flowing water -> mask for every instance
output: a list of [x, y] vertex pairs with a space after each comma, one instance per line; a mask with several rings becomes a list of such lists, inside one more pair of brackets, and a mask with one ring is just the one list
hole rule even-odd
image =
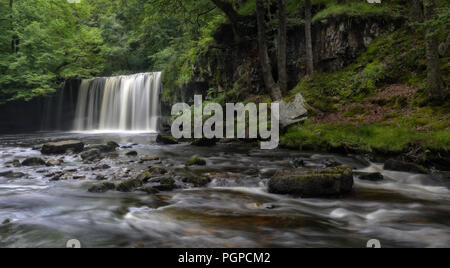
[[[383, 247], [450, 247], [450, 182], [438, 176], [424, 175], [385, 171], [382, 165], [368, 162], [361, 156], [343, 156], [296, 152], [283, 150], [261, 151], [255, 146], [243, 144], [219, 144], [215, 147], [199, 148], [184, 144], [169, 146], [155, 144], [155, 134], [90, 134], [68, 133], [37, 133], [22, 135], [0, 135], [0, 174], [9, 171], [24, 173], [18, 178], [0, 177], [0, 223], [9, 218], [10, 223], [0, 225], [0, 247], [64, 247], [69, 239], [78, 239], [84, 247], [365, 247], [368, 240], [379, 239]], [[99, 164], [108, 164], [111, 169], [91, 171], [92, 165], [84, 164], [77, 155], [65, 155], [62, 167], [12, 167], [7, 162], [32, 156], [41, 156], [39, 151], [31, 150], [32, 146], [46, 141], [74, 138], [81, 139], [88, 144], [96, 144], [114, 140], [124, 146], [132, 147], [141, 155], [159, 155], [163, 165], [178, 172], [186, 172], [184, 164], [194, 153], [206, 158], [208, 166], [193, 168], [188, 172], [208, 173], [215, 178], [207, 187], [182, 189], [151, 195], [139, 192], [129, 193], [110, 192], [102, 194], [87, 193], [88, 188], [94, 184], [96, 175], [104, 175], [114, 182], [127, 174], [132, 177], [147, 166], [125, 155], [130, 149], [119, 149], [120, 156], [113, 159], [105, 159]], [[354, 193], [341, 199], [305, 199], [269, 194], [266, 189], [268, 175], [272, 169], [291, 167], [293, 159], [302, 159], [307, 166], [323, 166], [325, 162], [334, 161], [349, 165], [361, 171], [380, 171], [387, 178], [381, 182], [366, 182], [355, 178]], [[83, 179], [52, 182], [44, 175], [61, 170], [69, 170], [74, 176], [87, 176]]]
[[90, 80], [83, 80], [79, 89], [78, 98], [76, 106], [74, 129], [78, 131], [87, 131], [110, 132], [120, 131], [157, 132], [159, 111], [159, 97], [161, 89], [161, 73], [145, 73], [127, 76], [123, 76], [103, 78], [97, 78]]

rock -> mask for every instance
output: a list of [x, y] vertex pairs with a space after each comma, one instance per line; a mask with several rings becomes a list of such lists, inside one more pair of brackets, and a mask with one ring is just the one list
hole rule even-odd
[[289, 102], [282, 100], [279, 102], [280, 106], [279, 108], [280, 114], [280, 125], [283, 129], [293, 124], [306, 120], [306, 117], [304, 117], [308, 112], [305, 107], [306, 103], [302, 95], [298, 93], [293, 100]]
[[109, 141], [108, 143], [107, 141], [107, 146], [109, 146], [109, 147], [114, 149], [114, 150], [120, 147], [121, 146], [117, 143], [113, 141]]
[[153, 194], [157, 194], [161, 192], [157, 189], [153, 187], [146, 187], [142, 189], [144, 190], [143, 191], [147, 193], [148, 194], [152, 195]]
[[195, 141], [190, 144], [193, 146], [204, 147], [208, 147], [215, 146], [217, 142], [217, 140], [216, 139], [212, 139], [202, 138], [203, 139], [199, 139], [193, 140]]
[[168, 173], [167, 169], [161, 166], [152, 166], [151, 168], [150, 166], [149, 172], [153, 175], [163, 175]]
[[33, 158], [28, 158], [22, 162], [22, 165], [25, 166], [41, 166], [46, 165], [46, 163], [43, 159], [35, 157], [31, 157]]
[[2, 225], [6, 225], [12, 222], [11, 221], [10, 219], [5, 219], [2, 223]]
[[43, 145], [41, 151], [41, 153], [46, 155], [53, 154], [64, 154], [69, 150], [74, 151], [72, 152], [78, 153], [82, 152], [84, 148], [84, 143], [80, 141], [76, 140], [68, 140], [70, 141], [65, 141], [49, 143]]
[[57, 166], [61, 165], [63, 161], [55, 159], [50, 159], [52, 160], [47, 161], [46, 165], [49, 166]]
[[92, 170], [104, 170], [109, 169], [112, 167], [106, 164], [102, 164], [104, 165], [99, 165], [92, 168]]
[[306, 198], [326, 197], [337, 196], [351, 192], [354, 182], [352, 168], [347, 166], [340, 166], [340, 167], [315, 170], [300, 170], [296, 169], [279, 171], [270, 179], [268, 189], [270, 193], [279, 194], [289, 194]]
[[196, 165], [201, 166], [205, 166], [206, 164], [206, 160], [200, 157], [192, 157], [187, 163], [188, 166], [192, 166]]
[[164, 178], [160, 180], [160, 185], [159, 185], [152, 187], [160, 191], [171, 191], [175, 189], [176, 188], [175, 184], [175, 180], [172, 178]]
[[144, 182], [145, 182], [149, 181], [152, 177], [152, 173], [149, 171], [145, 171], [141, 173], [137, 178], [138, 179]]
[[0, 177], [4, 177], [8, 179], [18, 179], [26, 176], [26, 174], [20, 172], [6, 171], [8, 172], [4, 172], [0, 173]]
[[138, 155], [139, 154], [135, 151], [129, 151], [131, 152], [127, 152], [126, 155], [129, 156], [134, 157]]
[[116, 190], [122, 192], [131, 192], [135, 190], [143, 185], [143, 181], [138, 178], [134, 179], [129, 179], [121, 183], [117, 186]]
[[90, 149], [80, 154], [81, 158], [85, 161], [92, 161], [97, 160], [102, 158], [102, 155], [100, 150], [98, 149]]
[[88, 192], [95, 193], [104, 193], [110, 190], [114, 190], [116, 187], [114, 183], [108, 182], [104, 182], [104, 183], [92, 186], [93, 187], [89, 188]]
[[425, 174], [429, 174], [428, 170], [424, 167], [416, 164], [391, 159], [387, 161], [386, 160], [384, 167], [385, 170], [397, 171], [404, 172], [414, 173]]
[[16, 159], [12, 161], [12, 165], [17, 168], [17, 167], [21, 167], [22, 166], [19, 160]]
[[152, 155], [154, 156], [144, 156], [140, 158], [140, 162], [142, 163], [152, 161], [156, 161], [160, 160], [160, 157], [156, 155]]
[[193, 184], [195, 188], [196, 187], [203, 187], [210, 183], [212, 180], [208, 177], [197, 176], [194, 176], [190, 177], [186, 177], [181, 180], [185, 183]]
[[108, 180], [107, 179], [105, 176], [101, 175], [97, 175], [95, 179], [95, 180], [100, 181]]
[[384, 176], [380, 173], [379, 172], [375, 173], [361, 173], [357, 175], [359, 175], [359, 179], [369, 181], [382, 181], [384, 180]]
[[86, 176], [82, 176], [80, 175], [78, 176], [73, 176], [73, 180], [82, 180], [86, 179]]
[[160, 134], [159, 133], [156, 139], [156, 142], [160, 144], [170, 145], [177, 144], [178, 144], [178, 141], [174, 138], [171, 136], [164, 135]]

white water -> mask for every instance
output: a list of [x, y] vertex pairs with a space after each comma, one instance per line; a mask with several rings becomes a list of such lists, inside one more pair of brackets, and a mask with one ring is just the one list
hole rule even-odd
[[97, 78], [90, 80], [83, 80], [80, 87], [76, 109], [76, 114], [74, 126], [74, 131], [91, 132], [95, 133], [104, 132], [156, 132], [158, 127], [159, 109], [159, 97], [161, 89], [161, 72], [154, 73], [144, 73], [127, 76], [123, 76], [104, 78]]

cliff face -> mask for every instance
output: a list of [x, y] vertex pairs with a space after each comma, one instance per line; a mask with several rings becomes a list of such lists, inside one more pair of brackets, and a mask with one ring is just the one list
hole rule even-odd
[[[227, 92], [231, 91], [238, 92], [241, 99], [249, 96], [267, 94], [264, 86], [259, 63], [255, 29], [238, 44], [234, 43], [235, 39], [230, 25], [223, 25], [214, 36], [217, 45], [212, 46], [204, 53], [198, 57], [196, 64], [192, 66], [193, 76], [190, 82], [183, 86], [180, 90], [181, 94], [180, 101], [191, 103], [195, 94], [207, 95], [208, 90], [215, 89], [219, 92]], [[313, 26], [313, 41], [315, 68], [320, 72], [332, 72], [337, 71], [349, 65], [363, 52], [367, 49], [371, 42], [382, 32], [395, 30], [402, 22], [396, 20], [377, 17], [369, 18], [359, 18], [343, 16], [316, 22]], [[288, 67], [289, 87], [293, 88], [306, 74], [304, 25], [296, 25], [288, 28]], [[275, 48], [272, 43], [270, 51], [275, 75], [276, 69]], [[165, 104], [167, 109], [170, 104]]]

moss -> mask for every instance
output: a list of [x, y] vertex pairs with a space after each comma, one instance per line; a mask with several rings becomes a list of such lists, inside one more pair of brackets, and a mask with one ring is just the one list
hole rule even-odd
[[201, 166], [205, 166], [206, 164], [206, 160], [200, 157], [192, 157], [187, 163], [188, 166], [198, 165]]

